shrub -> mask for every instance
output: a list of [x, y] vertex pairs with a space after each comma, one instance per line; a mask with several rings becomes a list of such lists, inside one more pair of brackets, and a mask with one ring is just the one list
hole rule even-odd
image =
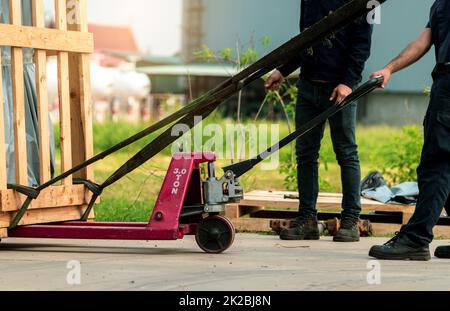
[[[298, 191], [297, 172], [297, 163], [289, 161], [285, 161], [284, 162], [282, 158], [282, 162], [280, 165], [280, 174], [284, 175], [284, 184], [285, 188], [289, 191]], [[320, 191], [325, 192], [336, 192], [336, 186], [330, 183], [319, 175], [319, 187]], [[328, 171], [328, 161], [330, 154], [326, 151], [321, 153], [320, 165], [324, 165], [325, 171]]]
[[384, 165], [382, 172], [392, 183], [399, 183], [409, 181], [417, 181], [417, 175], [416, 170], [419, 165], [421, 156], [421, 151], [423, 144], [423, 131], [417, 126], [409, 126], [404, 128], [403, 129], [402, 134], [394, 136], [392, 148], [385, 148], [381, 150], [379, 156], [383, 159]]

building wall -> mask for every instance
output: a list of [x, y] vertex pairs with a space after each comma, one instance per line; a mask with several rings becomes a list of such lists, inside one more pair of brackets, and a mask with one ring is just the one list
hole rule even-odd
[[376, 91], [368, 96], [358, 104], [358, 121], [363, 124], [370, 125], [384, 124], [394, 126], [402, 126], [415, 124], [417, 125], [422, 124], [428, 105], [429, 98], [424, 94], [413, 92], [398, 93], [394, 92], [384, 92]]

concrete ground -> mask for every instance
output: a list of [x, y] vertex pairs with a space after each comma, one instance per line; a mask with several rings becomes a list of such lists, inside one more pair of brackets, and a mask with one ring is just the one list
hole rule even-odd
[[[27, 240], [12, 239], [4, 240], [0, 245], [0, 290], [195, 290], [328, 290], [450, 290], [450, 261], [434, 259], [430, 262], [379, 262], [379, 274], [377, 274], [377, 263], [371, 262], [367, 254], [370, 246], [385, 242], [386, 239], [363, 239], [361, 243], [351, 244], [337, 244], [326, 238], [320, 241], [306, 242], [282, 242], [274, 236], [239, 234], [232, 249], [221, 255], [209, 255], [201, 252], [192, 237], [176, 242], [154, 242]], [[368, 285], [368, 274], [373, 281], [380, 277], [381, 285]], [[433, 249], [439, 245], [447, 245], [448, 241], [438, 241], [433, 244]], [[73, 282], [81, 281], [81, 285], [68, 285], [67, 278]]]

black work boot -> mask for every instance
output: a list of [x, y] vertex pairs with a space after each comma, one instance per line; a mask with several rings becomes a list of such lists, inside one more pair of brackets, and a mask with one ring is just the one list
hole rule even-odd
[[408, 237], [401, 233], [398, 233], [397, 236], [392, 239], [382, 246], [374, 246], [370, 251], [369, 256], [377, 259], [384, 260], [402, 260], [425, 261], [429, 261], [431, 257], [429, 246], [419, 246], [411, 241]]
[[440, 246], [442, 247], [438, 247], [435, 252], [435, 257], [442, 259], [450, 259], [450, 246]]
[[309, 217], [298, 217], [294, 222], [291, 228], [282, 230], [280, 235], [280, 239], [285, 240], [320, 240], [320, 235], [317, 218], [311, 216]]
[[341, 221], [341, 226], [340, 230], [337, 231], [334, 236], [334, 242], [359, 242], [360, 240], [359, 219], [344, 217]]

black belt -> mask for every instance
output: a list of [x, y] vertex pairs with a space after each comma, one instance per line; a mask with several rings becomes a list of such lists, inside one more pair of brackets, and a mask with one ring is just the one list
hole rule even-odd
[[440, 76], [445, 75], [450, 73], [450, 62], [446, 63], [440, 63], [436, 65], [433, 71], [432, 75], [434, 79], [435, 79]]

